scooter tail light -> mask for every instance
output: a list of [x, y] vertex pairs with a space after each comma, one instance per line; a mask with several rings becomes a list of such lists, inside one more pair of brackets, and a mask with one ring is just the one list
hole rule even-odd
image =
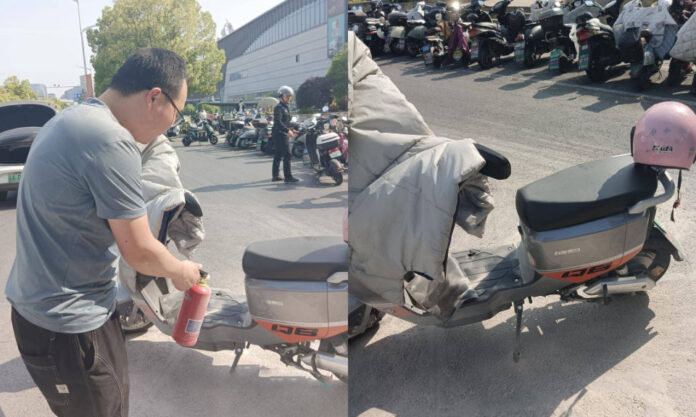
[[589, 37], [590, 33], [588, 30], [579, 30], [576, 35], [578, 42], [580, 42], [585, 43]]
[[478, 33], [478, 30], [476, 29], [470, 29], [468, 33], [469, 33], [469, 37], [471, 38], [475, 37]]
[[521, 41], [525, 39], [524, 34], [518, 34], [516, 38], [516, 41]]

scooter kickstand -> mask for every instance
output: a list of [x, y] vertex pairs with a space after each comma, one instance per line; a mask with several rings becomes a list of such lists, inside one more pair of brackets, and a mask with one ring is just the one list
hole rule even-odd
[[523, 306], [524, 300], [513, 303], [516, 315], [516, 337], [513, 354], [513, 361], [517, 363], [519, 361], [521, 353], [521, 334], [522, 320]]
[[231, 366], [230, 373], [234, 373], [238, 364], [239, 361], [243, 353], [244, 349], [244, 347], [239, 347], [235, 348], [235, 358], [232, 365]]

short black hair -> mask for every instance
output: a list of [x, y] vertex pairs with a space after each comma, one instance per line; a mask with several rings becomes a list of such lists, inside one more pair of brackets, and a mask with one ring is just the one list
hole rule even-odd
[[131, 55], [115, 74], [108, 87], [126, 96], [157, 87], [171, 95], [178, 93], [187, 77], [186, 62], [182, 57], [171, 51], [160, 48], [141, 48]]

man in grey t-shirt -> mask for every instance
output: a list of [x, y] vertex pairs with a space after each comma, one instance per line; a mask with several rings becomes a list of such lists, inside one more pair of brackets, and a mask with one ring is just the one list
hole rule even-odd
[[162, 48], [144, 48], [133, 54], [115, 74], [107, 90], [97, 99], [90, 99], [57, 115], [42, 128], [32, 146], [24, 169], [17, 200], [17, 253], [6, 287], [6, 295], [12, 306], [12, 322], [18, 347], [26, 367], [54, 413], [60, 416], [127, 416], [129, 382], [124, 338], [115, 309], [115, 242], [127, 263], [142, 274], [171, 278], [177, 290], [186, 290], [198, 281], [200, 265], [176, 259], [150, 232], [142, 192], [140, 154], [135, 142], [147, 144], [171, 127], [187, 97], [186, 62], [179, 56]]

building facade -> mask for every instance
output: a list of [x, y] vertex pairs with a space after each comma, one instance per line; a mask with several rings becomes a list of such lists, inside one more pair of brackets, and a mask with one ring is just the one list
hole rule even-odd
[[38, 99], [39, 98], [48, 98], [48, 94], [46, 85], [44, 84], [40, 84], [36, 83], [38, 84], [30, 84], [30, 88], [36, 93]]
[[224, 102], [232, 102], [242, 98], [248, 98], [275, 91], [282, 85], [288, 85], [294, 88], [299, 87], [307, 78], [325, 75], [331, 63], [331, 57], [346, 43], [343, 29], [337, 43], [335, 33], [330, 31], [327, 22], [339, 14], [343, 22], [347, 5], [346, 0], [287, 0], [218, 41], [218, 46], [226, 52], [226, 62], [223, 68], [224, 77], [219, 86], [218, 98]]

